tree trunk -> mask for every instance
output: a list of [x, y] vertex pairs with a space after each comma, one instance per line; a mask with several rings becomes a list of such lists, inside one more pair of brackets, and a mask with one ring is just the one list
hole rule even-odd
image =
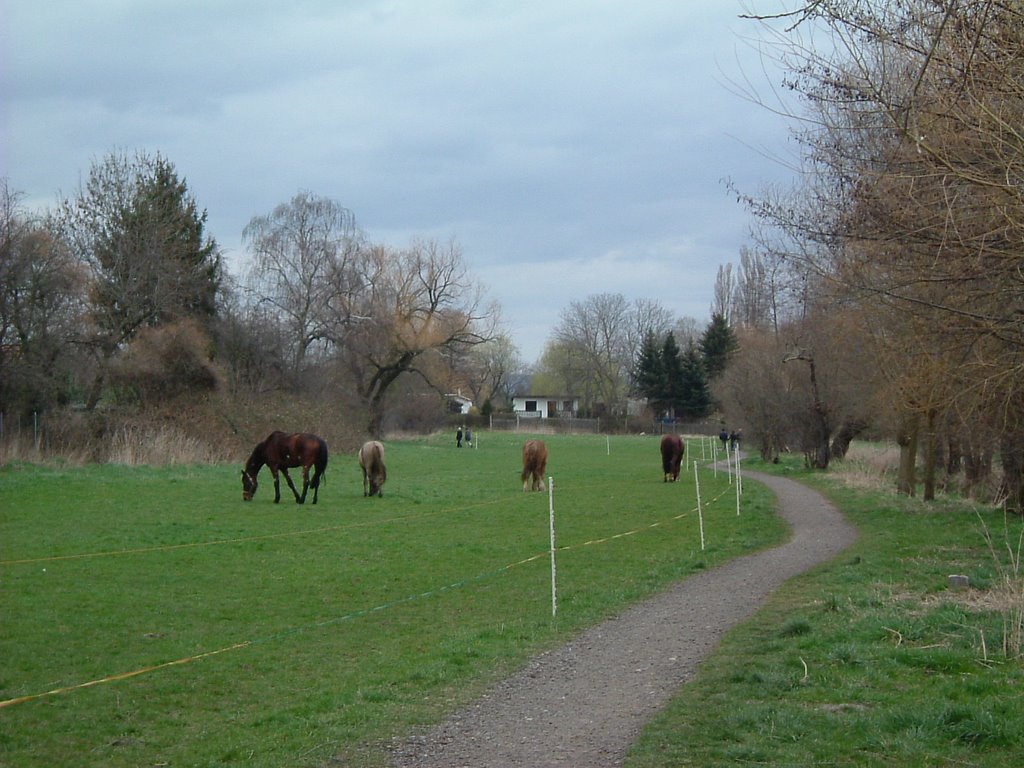
[[779, 443], [772, 433], [765, 431], [760, 433], [760, 455], [763, 461], [773, 463], [777, 463], [779, 458], [779, 451], [778, 447]]
[[1000, 442], [1000, 453], [1003, 475], [1000, 489], [1007, 511], [1020, 515], [1024, 514], [1024, 434], [1017, 433], [1004, 435]]
[[946, 459], [946, 472], [948, 476], [955, 476], [960, 472], [963, 459], [963, 455], [961, 442], [959, 436], [951, 436], [948, 441]]
[[970, 495], [975, 487], [981, 484], [991, 476], [993, 452], [992, 445], [993, 440], [986, 435], [980, 438], [972, 436], [964, 453], [964, 463], [966, 486], [966, 492]]
[[818, 469], [827, 469], [831, 458], [830, 446], [831, 428], [827, 406], [823, 403], [820, 397], [817, 383], [815, 363], [812, 357], [809, 361], [810, 379], [814, 402], [813, 406], [815, 421], [814, 428], [816, 432], [814, 449], [813, 468]]
[[833, 456], [838, 459], [844, 459], [853, 440], [867, 428], [867, 423], [859, 419], [847, 419], [841, 426], [833, 439], [831, 451]]
[[85, 405], [88, 412], [90, 413], [94, 412], [102, 396], [103, 390], [106, 380], [105, 367], [101, 367], [94, 377], [88, 388]]
[[936, 426], [937, 412], [933, 409], [929, 409], [927, 415], [924, 454], [924, 480], [923, 501], [931, 501], [935, 500], [937, 443]]
[[827, 469], [831, 459], [831, 454], [829, 438], [830, 437], [826, 418], [820, 416], [818, 426], [818, 432], [813, 461], [813, 467], [816, 469]]
[[900, 448], [900, 458], [897, 488], [898, 493], [914, 497], [916, 493], [916, 460], [918, 443], [919, 423], [919, 415], [915, 413], [907, 416], [903, 419], [897, 436], [897, 442]]

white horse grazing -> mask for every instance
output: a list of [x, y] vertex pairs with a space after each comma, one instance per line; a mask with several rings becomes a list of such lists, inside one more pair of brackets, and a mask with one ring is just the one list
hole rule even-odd
[[377, 496], [382, 497], [382, 487], [387, 478], [387, 474], [384, 457], [384, 445], [378, 441], [367, 441], [359, 450], [358, 457], [363, 476], [364, 496]]

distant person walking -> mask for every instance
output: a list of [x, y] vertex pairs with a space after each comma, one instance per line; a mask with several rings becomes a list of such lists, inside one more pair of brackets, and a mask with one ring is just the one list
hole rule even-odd
[[730, 448], [734, 453], [739, 450], [742, 438], [742, 430], [737, 429], [730, 433]]
[[729, 433], [727, 429], [723, 427], [719, 434], [719, 438], [722, 443], [724, 452], [728, 449]]
[[462, 448], [463, 435], [463, 431], [462, 427], [458, 427], [456, 435], [456, 443], [458, 448]]

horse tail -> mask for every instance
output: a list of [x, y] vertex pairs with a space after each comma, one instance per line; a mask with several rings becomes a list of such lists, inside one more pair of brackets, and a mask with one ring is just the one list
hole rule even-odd
[[326, 472], [328, 461], [328, 446], [325, 440], [321, 439], [319, 442], [319, 446], [316, 464], [318, 471], [318, 476], [319, 483], [326, 484]]

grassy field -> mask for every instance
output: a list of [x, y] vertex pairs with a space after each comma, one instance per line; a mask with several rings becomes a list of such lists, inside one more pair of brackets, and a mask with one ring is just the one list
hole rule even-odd
[[255, 501], [243, 504], [238, 465], [158, 468], [117, 466], [62, 467], [10, 465], [0, 469], [0, 766], [378, 766], [386, 763], [389, 740], [440, 718], [525, 659], [697, 569], [779, 540], [786, 532], [772, 515], [770, 495], [754, 483], [745, 484], [741, 516], [726, 474], [700, 470], [707, 548], [701, 550], [692, 466], [677, 485], [662, 483], [656, 438], [548, 437], [558, 525], [559, 612], [551, 616], [548, 496], [522, 493], [518, 472], [522, 435], [482, 433], [478, 448], [457, 450], [449, 437], [388, 443], [389, 480], [382, 499], [365, 499], [355, 456], [333, 455], [318, 506], [272, 503], [272, 486], [265, 472]]
[[[1021, 655], [1024, 611], [1024, 573], [1021, 569], [1022, 520], [948, 499], [931, 504], [894, 496], [892, 483], [878, 484], [879, 466], [849, 475], [840, 463], [825, 475], [802, 472], [797, 460], [776, 468], [747, 461], [747, 468], [789, 474], [826, 492], [861, 530], [860, 542], [835, 562], [788, 583], [755, 619], [732, 631], [698, 677], [648, 729], [629, 757], [628, 768], [663, 768], [683, 766], [976, 766], [1016, 768], [1024, 764], [1024, 659]], [[967, 574], [972, 588], [961, 591], [950, 589], [948, 575]]]

